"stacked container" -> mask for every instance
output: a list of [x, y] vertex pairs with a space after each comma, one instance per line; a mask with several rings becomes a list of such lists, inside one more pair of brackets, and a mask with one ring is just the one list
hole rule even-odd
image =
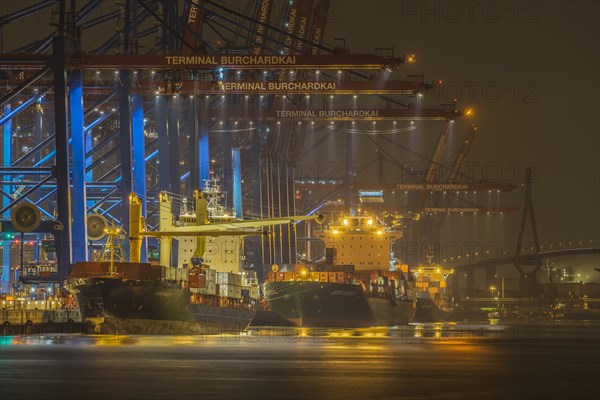
[[216, 295], [217, 293], [216, 274], [216, 270], [207, 268], [202, 272], [204, 272], [206, 283], [205, 287], [200, 289], [199, 293], [201, 294], [212, 295]]
[[218, 286], [218, 291], [220, 296], [223, 297], [237, 299], [242, 299], [242, 289], [241, 285], [242, 281], [242, 275], [228, 272], [217, 272], [216, 277], [216, 282]]

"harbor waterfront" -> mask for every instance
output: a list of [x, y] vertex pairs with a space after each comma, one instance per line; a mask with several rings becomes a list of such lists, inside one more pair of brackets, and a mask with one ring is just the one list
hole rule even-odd
[[60, 334], [5, 336], [0, 339], [0, 398], [89, 399], [196, 398], [200, 395], [218, 399], [245, 398], [279, 399], [333, 398], [356, 399], [421, 399], [444, 398], [477, 399], [596, 399], [599, 392], [600, 321], [581, 322], [534, 322], [518, 324], [478, 325], [439, 324], [411, 325], [396, 328], [308, 330], [289, 327], [255, 329], [242, 334], [205, 335], [143, 336]]
[[600, 400], [600, 123], [596, 110], [600, 109], [600, 1], [277, 0], [0, 0], [0, 400]]

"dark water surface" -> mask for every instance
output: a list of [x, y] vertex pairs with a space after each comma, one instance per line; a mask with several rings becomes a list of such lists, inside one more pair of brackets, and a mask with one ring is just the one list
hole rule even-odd
[[72, 335], [16, 336], [0, 338], [0, 399], [106, 399], [419, 399], [600, 399], [600, 323], [568, 324], [563, 323], [513, 326], [451, 326], [381, 330], [341, 331], [329, 332], [263, 331], [247, 336], [92, 336]]

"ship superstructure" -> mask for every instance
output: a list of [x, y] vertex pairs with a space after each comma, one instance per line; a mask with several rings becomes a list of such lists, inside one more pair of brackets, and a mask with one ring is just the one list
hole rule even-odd
[[[244, 260], [243, 251], [243, 236], [239, 236], [210, 236], [205, 238], [206, 246], [203, 258], [203, 262], [219, 272], [229, 272], [242, 274]], [[215, 175], [211, 174], [210, 179], [205, 181], [205, 185], [202, 191], [206, 199], [208, 215], [208, 222], [213, 223], [227, 223], [242, 220], [236, 216], [235, 211], [227, 209], [222, 203], [223, 194]], [[197, 246], [198, 238], [179, 236], [178, 241], [178, 267], [187, 268], [192, 266], [192, 259]], [[196, 214], [187, 203], [187, 199], [183, 199], [177, 226], [192, 226], [196, 224]]]
[[[242, 235], [232, 235], [222, 236], [216, 235], [202, 238], [205, 242], [205, 248], [201, 263], [209, 267], [211, 271], [215, 271], [215, 279], [208, 279], [213, 276], [212, 272], [207, 276], [207, 286], [206, 291], [213, 294], [218, 290], [213, 287], [213, 283], [218, 285], [219, 294], [228, 298], [241, 299], [243, 295], [257, 301], [261, 295], [254, 271], [244, 271], [244, 264], [245, 257], [243, 253], [244, 241]], [[211, 171], [210, 178], [206, 181], [202, 192], [205, 197], [209, 223], [222, 224], [243, 221], [237, 217], [234, 210], [227, 209], [222, 203], [225, 194], [221, 189], [217, 178]], [[179, 236], [178, 241], [178, 270], [180, 274], [191, 276], [185, 271], [192, 271], [195, 260], [194, 253], [198, 246], [198, 238], [190, 236]], [[197, 218], [196, 213], [187, 203], [187, 199], [183, 198], [179, 217], [176, 226], [188, 227], [196, 225]]]
[[392, 246], [394, 242], [402, 237], [402, 231], [396, 227], [389, 227], [374, 215], [364, 215], [360, 216], [342, 216], [337, 224], [333, 224], [315, 232], [315, 236], [321, 238], [325, 243], [327, 263], [346, 265], [354, 265], [356, 270], [396, 270], [396, 259], [393, 253]]

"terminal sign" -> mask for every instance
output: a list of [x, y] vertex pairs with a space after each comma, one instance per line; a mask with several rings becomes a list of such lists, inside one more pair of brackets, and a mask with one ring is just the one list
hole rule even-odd
[[328, 93], [337, 89], [337, 85], [336, 82], [218, 82], [218, 91], [231, 92], [299, 92], [303, 93], [324, 91]]
[[167, 65], [196, 66], [209, 66], [220, 65], [226, 67], [230, 65], [235, 66], [255, 66], [292, 65], [296, 65], [296, 56], [290, 56], [284, 55], [280, 56], [276, 55], [267, 55], [257, 56], [251, 55], [233, 56], [229, 55], [215, 56], [165, 56]]
[[469, 190], [469, 185], [467, 184], [439, 183], [437, 184], [398, 184], [397, 187], [398, 190], [415, 191], [461, 191]]

